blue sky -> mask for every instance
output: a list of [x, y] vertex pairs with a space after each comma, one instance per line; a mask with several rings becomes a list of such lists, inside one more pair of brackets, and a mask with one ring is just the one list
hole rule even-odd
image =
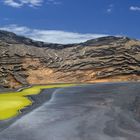
[[81, 42], [90, 39], [106, 35], [122, 35], [134, 38], [140, 39], [140, 29], [139, 31], [140, 23], [140, 0], [0, 0], [0, 28], [6, 30], [12, 31], [18, 34], [24, 35], [30, 37], [34, 39], [48, 42], [61, 43], [70, 43]]

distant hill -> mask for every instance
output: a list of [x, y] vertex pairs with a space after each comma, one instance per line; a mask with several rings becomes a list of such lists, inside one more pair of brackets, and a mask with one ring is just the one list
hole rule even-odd
[[63, 44], [54, 44], [34, 41], [25, 37], [19, 36], [13, 33], [5, 31], [0, 31], [0, 85], [5, 87], [9, 87], [13, 88], [31, 84], [37, 84], [60, 83], [72, 83], [76, 82], [80, 83], [83, 82], [87, 83], [92, 82], [106, 82], [129, 81], [136, 81], [140, 80], [140, 41], [132, 39], [125, 37], [116, 37], [112, 36], [104, 37], [87, 41], [83, 43], [75, 44], [61, 45]]

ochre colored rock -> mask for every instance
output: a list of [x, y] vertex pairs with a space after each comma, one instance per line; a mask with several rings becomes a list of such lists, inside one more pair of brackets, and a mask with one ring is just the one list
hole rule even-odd
[[16, 88], [24, 85], [33, 84], [63, 83], [75, 83], [106, 82], [131, 81], [136, 81], [140, 80], [140, 41], [132, 39], [125, 37], [115, 37], [111, 36], [90, 40], [86, 42], [77, 44], [70, 44], [66, 45], [56, 44], [52, 44], [34, 41], [30, 39], [23, 37], [18, 36], [12, 33], [4, 31], [0, 31], [0, 85], [7, 87]]

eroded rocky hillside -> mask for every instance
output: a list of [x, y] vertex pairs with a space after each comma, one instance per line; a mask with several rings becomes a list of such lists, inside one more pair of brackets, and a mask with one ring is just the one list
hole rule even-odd
[[18, 36], [12, 33], [4, 31], [0, 31], [0, 85], [13, 88], [25, 85], [32, 84], [62, 83], [87, 82], [85, 83], [92, 82], [121, 81], [136, 81], [140, 80], [140, 41], [135, 40], [124, 37], [115, 37], [111, 36], [90, 40], [84, 43], [76, 44], [63, 45], [59, 44], [52, 44], [40, 42], [37, 42], [27, 38]]

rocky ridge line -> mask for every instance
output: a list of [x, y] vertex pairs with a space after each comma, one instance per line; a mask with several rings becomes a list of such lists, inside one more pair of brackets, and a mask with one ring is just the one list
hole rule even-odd
[[24, 37], [18, 36], [13, 33], [4, 31], [0, 31], [0, 85], [13, 88], [25, 85], [32, 84], [62, 83], [67, 82], [67, 83], [76, 82], [88, 82], [125, 81], [138, 81], [140, 78], [140, 41], [132, 39], [125, 37], [116, 37], [112, 36], [104, 37], [87, 41], [83, 43], [75, 44], [61, 45], [63, 44], [53, 44], [35, 41]]

